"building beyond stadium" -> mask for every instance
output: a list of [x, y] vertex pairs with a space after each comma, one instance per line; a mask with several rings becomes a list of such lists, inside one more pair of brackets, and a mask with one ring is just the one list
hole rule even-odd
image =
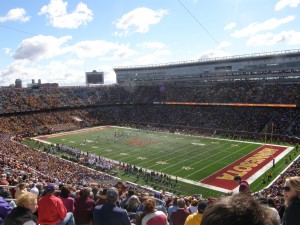
[[193, 86], [202, 85], [208, 82], [227, 82], [247, 80], [249, 81], [253, 80], [269, 80], [281, 82], [287, 81], [300, 82], [300, 49], [296, 50], [289, 50], [273, 52], [243, 55], [206, 59], [160, 64], [140, 66], [122, 67], [115, 67], [114, 69], [117, 79], [117, 83], [121, 86], [154, 86], [161, 85], [184, 86]]

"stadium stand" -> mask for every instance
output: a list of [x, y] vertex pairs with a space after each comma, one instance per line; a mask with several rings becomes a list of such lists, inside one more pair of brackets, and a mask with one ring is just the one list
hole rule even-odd
[[[105, 199], [105, 191], [115, 185], [120, 180], [102, 171], [109, 171], [112, 167], [112, 163], [100, 157], [89, 155], [64, 146], [42, 146], [38, 149], [23, 145], [21, 141], [29, 137], [102, 125], [129, 125], [136, 128], [184, 133], [194, 135], [211, 134], [216, 133], [222, 137], [261, 141], [267, 136], [269, 140], [271, 135], [275, 143], [288, 143], [298, 147], [300, 140], [300, 113], [298, 104], [300, 97], [300, 82], [274, 80], [270, 81], [248, 81], [212, 82], [200, 84], [196, 86], [184, 87], [170, 85], [146, 86], [130, 86], [106, 85], [98, 87], [75, 87], [28, 89], [0, 89], [0, 168], [2, 176], [1, 181], [1, 196], [8, 201], [14, 200], [17, 184], [26, 183], [26, 191], [30, 191], [34, 187], [38, 188], [40, 198], [43, 194], [43, 187], [53, 182], [57, 186], [56, 195], [60, 195], [58, 187], [67, 186], [71, 191], [70, 196], [78, 197], [81, 189], [89, 187], [95, 187], [99, 190], [98, 194]], [[281, 218], [284, 210], [282, 189], [286, 178], [292, 176], [299, 176], [299, 159], [297, 159], [279, 177], [273, 184], [255, 195], [259, 197], [263, 196], [273, 200]], [[127, 183], [124, 193], [118, 197], [123, 201], [130, 190], [141, 199], [143, 193], [148, 193], [157, 199], [156, 207], [160, 210], [165, 209], [172, 205], [176, 196], [157, 192], [150, 188], [138, 186], [132, 183]], [[192, 202], [199, 201], [201, 197], [181, 196], [186, 201], [186, 207], [191, 206]], [[131, 222], [136, 223], [143, 220], [138, 212]], [[208, 198], [206, 202], [214, 202], [215, 198]], [[62, 153], [62, 157], [58, 157], [58, 153]]]

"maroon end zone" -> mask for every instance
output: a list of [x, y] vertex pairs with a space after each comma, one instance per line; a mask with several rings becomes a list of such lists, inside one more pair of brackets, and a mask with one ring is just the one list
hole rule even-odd
[[44, 136], [41, 136], [35, 139], [39, 140], [44, 140], [44, 141], [50, 138], [56, 137], [67, 136], [75, 134], [85, 133], [99, 130], [108, 129], [112, 128], [112, 126], [100, 126], [102, 127], [97, 127], [89, 128], [78, 130], [64, 132], [60, 133], [56, 133]]
[[287, 149], [287, 147], [274, 146], [268, 145], [264, 145], [238, 160], [226, 167], [206, 178], [200, 181], [202, 183], [221, 188], [226, 189], [230, 191], [234, 190], [238, 185], [233, 179], [235, 175], [241, 175], [242, 179], [246, 180], [256, 173], [275, 158]]

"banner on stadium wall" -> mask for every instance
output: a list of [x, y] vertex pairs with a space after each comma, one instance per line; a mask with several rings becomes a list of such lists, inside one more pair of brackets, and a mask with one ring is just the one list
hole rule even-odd
[[153, 102], [153, 104], [170, 105], [178, 105], [203, 106], [225, 106], [244, 107], [268, 107], [285, 108], [295, 108], [300, 106], [300, 104], [260, 104], [241, 103], [205, 103], [187, 102]]

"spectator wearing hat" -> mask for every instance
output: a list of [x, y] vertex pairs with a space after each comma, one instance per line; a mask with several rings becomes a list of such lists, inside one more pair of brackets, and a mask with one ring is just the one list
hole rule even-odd
[[208, 202], [206, 201], [199, 201], [197, 205], [197, 212], [189, 215], [186, 219], [185, 223], [183, 224], [186, 225], [197, 225], [201, 224], [202, 217], [205, 209], [208, 205]]
[[117, 207], [116, 204], [119, 194], [117, 189], [115, 188], [111, 188], [107, 190], [106, 195], [107, 199], [105, 204], [96, 206], [93, 213], [93, 217], [94, 225], [129, 225], [131, 224], [127, 214], [126, 210]]
[[80, 196], [75, 199], [75, 207], [74, 216], [76, 224], [77, 225], [88, 225], [92, 221], [92, 217], [93, 211], [96, 205], [94, 200], [89, 197], [91, 192], [91, 190], [89, 187], [85, 187], [80, 190], [79, 195]]
[[241, 193], [249, 195], [251, 194], [250, 187], [249, 183], [245, 180], [242, 179], [241, 176], [235, 176], [234, 178], [234, 182], [235, 180], [239, 185], [239, 193]]
[[190, 214], [186, 209], [185, 199], [181, 198], [177, 200], [178, 209], [174, 212], [172, 214], [170, 218], [170, 223], [174, 225], [184, 225], [186, 219]]
[[105, 188], [104, 188], [101, 193], [100, 198], [96, 201], [96, 205], [103, 205], [106, 201], [107, 197], [106, 196], [107, 189]]
[[48, 184], [45, 188], [45, 194], [38, 202], [38, 223], [41, 225], [64, 225], [66, 224], [71, 225], [75, 225], [74, 216], [73, 218], [73, 213], [67, 211], [63, 203], [60, 198], [59, 198], [54, 195], [55, 189], [56, 189], [54, 184]]

